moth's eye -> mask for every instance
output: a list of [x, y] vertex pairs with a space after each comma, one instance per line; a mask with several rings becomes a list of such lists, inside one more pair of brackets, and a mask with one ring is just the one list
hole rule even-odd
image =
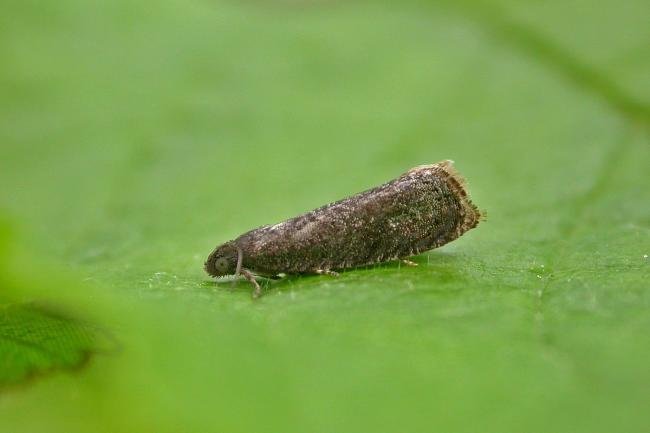
[[228, 260], [225, 258], [219, 258], [215, 263], [215, 267], [218, 272], [222, 273], [226, 273], [228, 269]]

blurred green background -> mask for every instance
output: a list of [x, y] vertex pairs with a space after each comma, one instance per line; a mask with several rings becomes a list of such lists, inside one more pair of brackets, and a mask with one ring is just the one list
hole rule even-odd
[[[0, 30], [0, 432], [454, 432], [643, 432], [650, 426], [650, 258], [650, 25], [648, 1], [317, 1], [3, 1]], [[489, 212], [489, 220], [450, 245], [417, 257], [417, 269], [390, 264], [343, 273], [340, 278], [302, 277], [262, 283], [267, 295], [253, 303], [248, 283], [212, 282], [201, 268], [212, 247], [258, 225], [273, 223], [394, 178], [412, 166], [451, 158], [468, 180], [474, 202]]]

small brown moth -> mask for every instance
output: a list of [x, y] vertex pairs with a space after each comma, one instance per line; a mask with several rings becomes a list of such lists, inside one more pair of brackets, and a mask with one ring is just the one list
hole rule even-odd
[[276, 277], [280, 274], [327, 274], [337, 276], [335, 271], [399, 259], [410, 265], [417, 265], [406, 258], [443, 245], [457, 238], [478, 224], [482, 214], [469, 198], [462, 178], [454, 168], [452, 161], [447, 160], [435, 164], [419, 166], [411, 169], [399, 177], [380, 186], [327, 205], [277, 224], [259, 227], [217, 247], [209, 256], [205, 264], [205, 270], [210, 276], [243, 275], [254, 287], [253, 297], [258, 297], [262, 291], [254, 276]]

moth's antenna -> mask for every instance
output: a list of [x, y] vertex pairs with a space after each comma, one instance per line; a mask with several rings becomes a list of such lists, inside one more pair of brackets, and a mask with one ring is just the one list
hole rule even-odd
[[235, 246], [237, 250], [237, 262], [235, 276], [239, 276], [239, 275], [241, 271], [243, 259], [243, 253], [242, 249], [238, 246], [236, 244]]

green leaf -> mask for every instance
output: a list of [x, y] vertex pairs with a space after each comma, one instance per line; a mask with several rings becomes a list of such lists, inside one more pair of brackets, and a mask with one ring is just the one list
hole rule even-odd
[[32, 305], [0, 305], [0, 390], [9, 385], [14, 385], [34, 376], [60, 369], [75, 369], [83, 366], [98, 349], [96, 328], [78, 321], [73, 320]]
[[[650, 52], [647, 2], [517, 2], [508, 0], [447, 2], [110, 2], [104, 5], [67, 0], [56, 2], [13, 2], [3, 10], [0, 124], [0, 208], [20, 230], [0, 264], [0, 279], [8, 288], [3, 298], [18, 302], [44, 300], [114, 330], [125, 349], [118, 355], [98, 357], [77, 375], [50, 375], [0, 399], [0, 431], [45, 431], [391, 432], [400, 431], [644, 432], [650, 422], [646, 403], [650, 398], [650, 295], [649, 82]], [[201, 266], [212, 247], [258, 225], [273, 223], [394, 178], [412, 166], [450, 158], [468, 180], [473, 199], [490, 217], [454, 243], [415, 258], [417, 269], [390, 264], [346, 272], [337, 279], [311, 275], [264, 282], [265, 296], [253, 303], [247, 282], [210, 281]]]

